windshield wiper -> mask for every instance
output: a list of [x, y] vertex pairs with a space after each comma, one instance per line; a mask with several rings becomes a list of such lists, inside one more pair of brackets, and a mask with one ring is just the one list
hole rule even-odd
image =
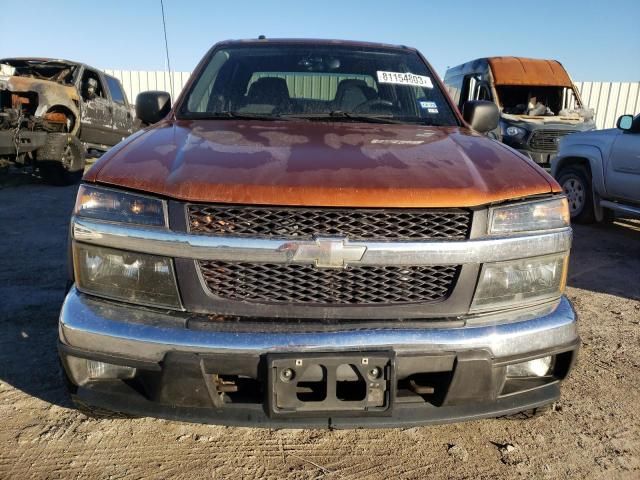
[[407, 123], [411, 123], [424, 126], [432, 126], [437, 127], [450, 126], [454, 126], [452, 125], [448, 125], [444, 123], [435, 121], [433, 119], [425, 118], [418, 118], [420, 119], [411, 120], [407, 120]]
[[248, 120], [263, 120], [267, 121], [284, 120], [288, 120], [278, 114], [271, 114], [249, 113], [251, 112], [244, 113], [233, 111], [221, 111], [219, 112], [191, 112], [184, 115], [191, 119], [227, 119], [231, 120], [235, 119]]
[[327, 113], [292, 114], [285, 115], [285, 117], [301, 119], [312, 121], [345, 121], [345, 120], [358, 122], [379, 123], [395, 124], [403, 122], [394, 119], [392, 115], [388, 114], [378, 114], [356, 113], [352, 113], [340, 110], [334, 110]]

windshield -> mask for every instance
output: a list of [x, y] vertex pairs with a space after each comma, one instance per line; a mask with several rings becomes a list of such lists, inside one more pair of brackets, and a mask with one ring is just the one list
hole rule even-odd
[[550, 116], [561, 115], [565, 112], [573, 110], [578, 110], [582, 108], [578, 98], [575, 95], [573, 89], [565, 87], [535, 86], [508, 86], [498, 85], [496, 90], [504, 112], [508, 114], [540, 116]]
[[457, 119], [426, 65], [415, 52], [361, 47], [327, 46], [264, 45], [260, 46], [233, 47], [217, 50], [194, 83], [178, 111], [181, 118], [255, 118], [265, 120], [281, 119], [291, 117], [321, 120], [330, 119], [400, 123], [418, 123], [430, 125], [458, 125]]

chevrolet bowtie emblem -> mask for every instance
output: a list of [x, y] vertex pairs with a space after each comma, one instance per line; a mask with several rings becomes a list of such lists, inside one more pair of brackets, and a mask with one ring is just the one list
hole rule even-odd
[[366, 250], [366, 246], [350, 245], [346, 238], [316, 238], [313, 243], [301, 243], [297, 245], [296, 251], [293, 257], [293, 262], [306, 263], [312, 263], [319, 268], [343, 268], [350, 262], [356, 262], [361, 260]]

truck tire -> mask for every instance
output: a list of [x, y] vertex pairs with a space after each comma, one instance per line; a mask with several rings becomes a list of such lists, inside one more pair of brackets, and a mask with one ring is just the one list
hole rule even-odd
[[582, 169], [578, 167], [569, 167], [560, 171], [558, 175], [558, 182], [561, 186], [568, 199], [571, 218], [571, 220], [577, 223], [593, 223], [595, 219], [593, 201], [593, 193], [591, 180], [586, 172]]
[[36, 155], [37, 165], [45, 182], [52, 185], [62, 186], [71, 185], [79, 182], [83, 175], [86, 157], [85, 150], [82, 144], [77, 137], [63, 133], [50, 133], [47, 137], [47, 141], [44, 146], [37, 150]]

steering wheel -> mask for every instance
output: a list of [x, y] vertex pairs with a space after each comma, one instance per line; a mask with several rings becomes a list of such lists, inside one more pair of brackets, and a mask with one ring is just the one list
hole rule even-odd
[[372, 99], [364, 102], [356, 106], [353, 110], [356, 113], [362, 113], [368, 111], [370, 111], [373, 107], [377, 106], [389, 108], [393, 108], [393, 102], [388, 100], [378, 99]]

